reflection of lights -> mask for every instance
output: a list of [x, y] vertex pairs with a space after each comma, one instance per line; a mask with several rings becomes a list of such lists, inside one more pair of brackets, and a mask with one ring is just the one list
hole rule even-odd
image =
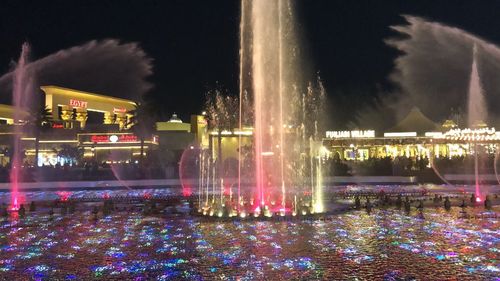
[[[215, 223], [208, 223], [193, 219], [166, 218], [154, 221], [137, 211], [114, 213], [97, 224], [87, 223], [85, 216], [54, 217], [54, 222], [47, 222], [46, 215], [32, 214], [29, 219], [32, 227], [3, 227], [5, 237], [12, 237], [12, 242], [2, 249], [10, 260], [0, 263], [0, 272], [12, 272], [21, 279], [30, 279], [35, 275], [51, 281], [72, 270], [65, 265], [78, 263], [84, 270], [68, 275], [77, 280], [108, 279], [126, 279], [132, 275], [148, 274], [152, 278], [165, 273], [157, 268], [163, 268], [190, 279], [202, 279], [198, 274], [202, 274], [208, 279], [216, 279], [223, 268], [232, 267], [231, 276], [240, 273], [253, 276], [263, 276], [268, 273], [278, 276], [288, 276], [292, 279], [312, 279], [319, 274], [334, 276], [335, 267], [319, 267], [318, 263], [326, 261], [331, 256], [342, 254], [337, 264], [352, 263], [359, 267], [387, 262], [388, 254], [382, 251], [389, 245], [406, 257], [398, 262], [404, 266], [411, 266], [413, 262], [427, 258], [429, 262], [420, 265], [425, 269], [443, 268], [435, 274], [442, 276], [452, 270], [453, 264], [457, 264], [467, 269], [473, 267], [475, 279], [490, 279], [497, 275], [499, 268], [493, 257], [499, 250], [492, 246], [496, 241], [495, 219], [484, 219], [492, 224], [456, 218], [459, 208], [453, 208], [450, 215], [439, 210], [425, 210], [427, 221], [424, 228], [421, 220], [390, 210], [373, 212], [370, 216], [355, 212], [328, 216], [327, 220], [310, 222], [297, 220], [285, 223], [271, 221], [257, 222], [243, 222], [223, 221]], [[236, 267], [244, 260], [250, 260], [258, 266]], [[265, 253], [283, 249], [283, 253], [255, 255], [256, 248]], [[362, 279], [371, 279], [364, 274], [377, 274], [377, 272], [360, 273]], [[94, 191], [83, 191], [86, 195], [99, 194]], [[113, 199], [121, 191], [111, 191]], [[186, 237], [193, 237], [190, 243], [186, 243]], [[376, 241], [368, 241], [369, 237], [377, 237]], [[211, 264], [205, 268], [199, 264]], [[417, 279], [426, 273], [420, 272]], [[306, 249], [308, 253], [301, 254]]]
[[262, 152], [261, 155], [264, 156], [270, 156], [274, 155], [274, 152], [270, 151], [265, 151], [267, 152]]

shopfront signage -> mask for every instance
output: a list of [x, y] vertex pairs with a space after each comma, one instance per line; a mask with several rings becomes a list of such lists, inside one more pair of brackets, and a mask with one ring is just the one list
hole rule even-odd
[[60, 123], [53, 123], [52, 126], [53, 129], [63, 129], [64, 127], [64, 125]]
[[338, 139], [339, 138], [374, 138], [375, 136], [375, 131], [373, 130], [354, 130], [352, 131], [326, 131], [326, 138]]
[[94, 143], [122, 143], [133, 142], [137, 142], [138, 140], [137, 136], [133, 135], [93, 135], [90, 137], [90, 141]]
[[384, 137], [398, 137], [396, 138], [403, 137], [415, 137], [417, 136], [417, 132], [386, 132], [385, 134], [384, 132]]
[[74, 107], [83, 108], [87, 108], [88, 103], [86, 101], [76, 100], [74, 99], [70, 99], [69, 104], [70, 106]]

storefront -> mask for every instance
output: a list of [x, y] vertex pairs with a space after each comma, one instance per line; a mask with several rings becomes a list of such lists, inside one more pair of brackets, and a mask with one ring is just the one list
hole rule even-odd
[[[84, 159], [97, 161], [99, 163], [106, 163], [111, 164], [137, 162], [141, 155], [141, 141], [139, 137], [131, 133], [109, 133], [103, 134], [85, 133], [83, 134], [78, 134], [78, 144], [83, 150], [83, 155]], [[158, 144], [158, 136], [154, 136], [145, 139], [142, 145], [142, 149], [143, 157], [145, 157], [155, 149]]]

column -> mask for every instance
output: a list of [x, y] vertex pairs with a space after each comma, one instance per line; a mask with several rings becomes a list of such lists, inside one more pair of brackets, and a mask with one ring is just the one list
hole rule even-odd
[[88, 117], [87, 112], [87, 110], [83, 108], [76, 108], [76, 117], [75, 119], [79, 122], [82, 129], [85, 128], [86, 122]]

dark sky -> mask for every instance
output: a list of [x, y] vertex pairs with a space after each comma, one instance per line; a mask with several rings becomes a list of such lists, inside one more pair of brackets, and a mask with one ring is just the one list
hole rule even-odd
[[[10, 61], [17, 58], [23, 41], [28, 40], [33, 47], [33, 58], [40, 58], [59, 50], [81, 44], [93, 39], [117, 38], [125, 42], [137, 41], [154, 60], [154, 74], [149, 80], [156, 85], [150, 94], [167, 116], [175, 111], [185, 118], [192, 113], [198, 113], [201, 109], [204, 93], [218, 83], [236, 93], [238, 78], [238, 29], [240, 0], [179, 0], [175, 1], [127, 0], [105, 1], [101, 0], [73, 1], [64, 0], [42, 1], [7, 0], [0, 3], [0, 69], [2, 73], [8, 70]], [[386, 79], [393, 68], [393, 61], [398, 53], [384, 44], [383, 39], [395, 35], [388, 26], [402, 23], [401, 13], [415, 15], [462, 28], [495, 43], [500, 42], [500, 1], [489, 0], [449, 1], [426, 0], [373, 1], [297, 0], [297, 10], [299, 22], [313, 68], [320, 73], [329, 94], [330, 103], [337, 105], [332, 107], [331, 118], [341, 122], [349, 121], [352, 117], [352, 112], [373, 99], [378, 91], [392, 89]]]

